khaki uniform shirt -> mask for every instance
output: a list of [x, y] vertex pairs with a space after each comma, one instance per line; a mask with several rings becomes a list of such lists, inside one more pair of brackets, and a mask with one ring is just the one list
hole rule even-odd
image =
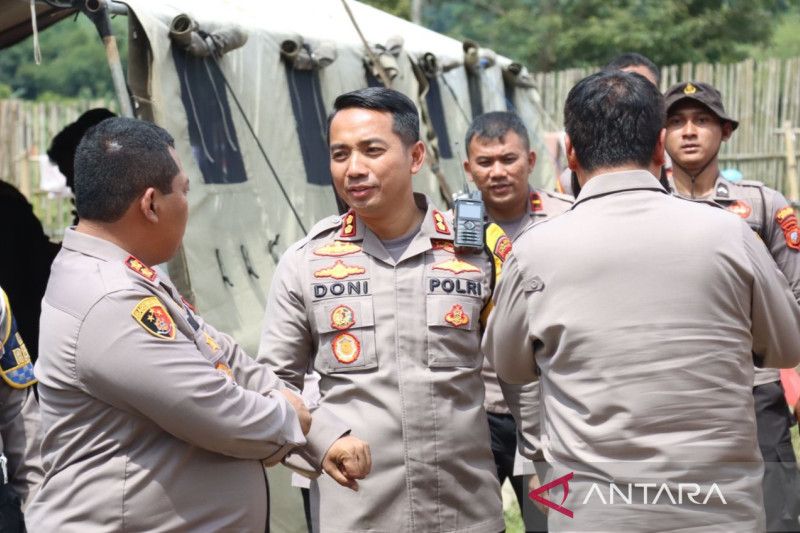
[[[514, 234], [507, 235], [512, 241], [531, 223], [535, 223], [557, 215], [569, 209], [573, 201], [572, 197], [562, 194], [550, 192], [538, 189], [531, 189], [526, 216], [530, 222], [520, 224]], [[495, 372], [487, 358], [485, 357], [482, 370], [482, 375], [486, 389], [486, 394], [484, 405], [487, 412], [501, 414], [510, 414], [509, 410]]]
[[[40, 485], [43, 475], [39, 449], [41, 442], [41, 430], [38, 404], [32, 386], [36, 380], [28, 380], [26, 384], [21, 384], [5, 376], [0, 383], [0, 451], [7, 460], [6, 474], [8, 482], [20, 498], [23, 510]], [[0, 354], [5, 356], [10, 349], [18, 353], [17, 362], [21, 358], [30, 361], [24, 343], [18, 335], [12, 313], [4, 294], [0, 288], [0, 325], [3, 329], [0, 346]]]
[[492, 532], [504, 529], [500, 492], [490, 447], [481, 376], [480, 316], [491, 295], [492, 260], [485, 254], [463, 255], [453, 253], [453, 232], [449, 220], [418, 194], [416, 203], [425, 213], [420, 230], [396, 263], [375, 236], [354, 213], [329, 218], [316, 225], [307, 237], [287, 250], [274, 274], [258, 359], [269, 363], [280, 377], [300, 388], [310, 367], [320, 373], [320, 403], [352, 426], [353, 435], [370, 443], [373, 465], [371, 473], [361, 481], [359, 493], [343, 489], [325, 475], [312, 483], [312, 512], [315, 532]]
[[[800, 230], [793, 210], [786, 199], [781, 193], [758, 182], [745, 180], [737, 183], [730, 182], [720, 176], [718, 177], [711, 195], [703, 199], [712, 201], [744, 219], [748, 224], [763, 240], [781, 271], [787, 279], [797, 301], [800, 302]], [[779, 370], [775, 369], [756, 367], [754, 385], [756, 386], [781, 380]], [[674, 182], [670, 182], [672, 189], [678, 195]]]
[[[517, 238], [495, 294], [495, 306], [483, 342], [484, 353], [494, 361], [499, 377], [510, 382], [540, 381], [542, 389], [543, 453], [554, 472], [544, 481], [568, 482], [570, 492], [563, 504], [575, 517], [551, 509], [549, 519], [550, 530], [657, 531], [759, 531], [764, 529], [761, 483], [763, 466], [757, 443], [752, 393], [753, 352], [762, 356], [769, 367], [789, 367], [798, 363], [800, 340], [800, 308], [783, 276], [756, 235], [735, 216], [669, 196], [654, 176], [642, 170], [599, 175], [587, 181], [570, 212], [530, 228]], [[594, 481], [608, 503], [612, 480], [627, 497], [628, 483], [658, 483], [643, 500], [641, 487], [634, 490], [631, 504], [602, 505], [599, 496], [588, 494]], [[663, 493], [654, 506], [654, 492], [665, 482], [676, 500], [679, 482], [700, 484], [699, 504], [690, 503], [686, 495], [675, 505]], [[711, 489], [716, 482], [726, 504]], [[559, 504], [562, 498], [551, 493], [549, 499]]]
[[276, 461], [295, 445], [305, 443], [295, 411], [277, 390], [283, 385], [267, 367], [250, 359], [232, 339], [203, 322], [182, 300], [175, 287], [113, 243], [68, 229], [51, 273], [42, 308], [40, 352], [35, 371], [38, 378], [44, 434], [42, 449], [45, 478], [26, 515], [28, 531], [264, 531], [267, 519], [267, 495], [262, 460]]

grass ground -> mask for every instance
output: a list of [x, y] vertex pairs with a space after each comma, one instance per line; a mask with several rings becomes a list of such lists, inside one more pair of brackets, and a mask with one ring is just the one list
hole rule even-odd
[[[516, 499], [515, 494], [507, 480], [502, 487], [503, 504], [506, 527], [506, 533], [523, 533], [524, 529], [521, 514]], [[800, 438], [798, 425], [794, 425], [791, 431], [792, 435], [792, 439], [796, 457], [800, 458]]]

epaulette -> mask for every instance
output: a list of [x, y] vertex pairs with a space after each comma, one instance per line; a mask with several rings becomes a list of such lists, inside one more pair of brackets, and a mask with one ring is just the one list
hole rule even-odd
[[542, 191], [550, 197], [562, 201], [567, 202], [570, 204], [574, 203], [575, 200], [573, 196], [567, 194], [554, 191], [548, 191], [544, 190], [546, 191]]
[[343, 216], [338, 215], [334, 215], [325, 218], [317, 222], [309, 231], [306, 236], [296, 243], [292, 248], [297, 249], [301, 249], [306, 245], [314, 238], [326, 232], [340, 227], [343, 221]]
[[734, 185], [738, 185], [752, 187], [765, 188], [766, 186], [762, 182], [754, 180], [742, 180], [740, 181], [735, 183]]

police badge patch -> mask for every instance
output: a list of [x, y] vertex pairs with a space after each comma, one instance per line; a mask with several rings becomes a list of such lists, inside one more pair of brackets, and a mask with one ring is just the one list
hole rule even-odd
[[469, 317], [460, 304], [454, 304], [451, 308], [449, 312], [445, 316], [445, 321], [456, 327], [460, 327], [469, 324], [470, 319]]
[[747, 219], [752, 213], [752, 209], [750, 205], [746, 202], [741, 200], [736, 200], [727, 207], [726, 209], [736, 214], [742, 218]]
[[352, 327], [355, 323], [355, 315], [352, 309], [345, 305], [340, 305], [333, 309], [330, 316], [331, 320], [331, 327], [338, 330], [344, 330]]
[[786, 206], [776, 212], [775, 218], [783, 232], [788, 247], [796, 250], [800, 250], [800, 230], [795, 212], [792, 207]]
[[149, 333], [156, 337], [167, 340], [174, 340], [176, 335], [176, 329], [175, 324], [164, 305], [160, 301], [157, 297], [148, 297], [141, 300], [136, 306], [131, 313], [135, 320]]
[[361, 345], [359, 340], [353, 335], [349, 333], [339, 333], [332, 341], [332, 352], [337, 361], [344, 364], [350, 364], [354, 362], [359, 358], [361, 350]]

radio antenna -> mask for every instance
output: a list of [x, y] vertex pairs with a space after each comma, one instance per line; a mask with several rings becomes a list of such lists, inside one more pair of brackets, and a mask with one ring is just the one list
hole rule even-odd
[[[469, 194], [470, 192], [469, 181], [467, 173], [462, 164], [462, 174], [464, 182], [464, 193]], [[458, 154], [462, 161], [466, 161], [467, 160], [460, 144], [459, 141], [454, 141], [454, 144], [458, 153]]]

